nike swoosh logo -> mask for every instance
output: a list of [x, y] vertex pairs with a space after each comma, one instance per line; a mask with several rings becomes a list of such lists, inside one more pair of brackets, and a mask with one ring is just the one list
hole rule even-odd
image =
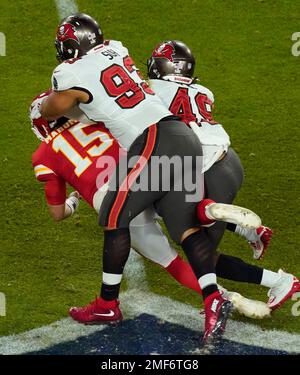
[[55, 70], [54, 73], [56, 73], [60, 72], [60, 70]]
[[102, 314], [98, 313], [94, 313], [92, 314], [96, 316], [111, 317], [115, 315], [113, 311], [111, 309], [109, 313], [104, 313]]

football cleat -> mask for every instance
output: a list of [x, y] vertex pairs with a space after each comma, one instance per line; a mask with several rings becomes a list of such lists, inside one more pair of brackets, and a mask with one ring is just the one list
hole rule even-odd
[[268, 304], [269, 308], [273, 311], [281, 306], [290, 298], [297, 292], [300, 292], [300, 282], [294, 275], [286, 273], [280, 269], [277, 273], [281, 276], [275, 286], [271, 288], [268, 292], [268, 298], [269, 296]]
[[92, 302], [88, 305], [84, 307], [71, 307], [69, 311], [70, 316], [75, 320], [81, 323], [89, 325], [96, 324], [104, 324], [117, 323], [123, 319], [121, 311], [119, 307], [119, 300], [106, 301], [99, 297]]
[[244, 228], [255, 229], [261, 226], [261, 220], [259, 216], [252, 211], [248, 209], [241, 207], [229, 204], [217, 203], [212, 203], [205, 206], [205, 213], [208, 218], [212, 220], [221, 221], [230, 223], [238, 225]]
[[205, 304], [205, 331], [203, 339], [205, 343], [217, 339], [224, 333], [228, 317], [233, 308], [232, 303], [228, 300], [224, 299], [218, 291], [212, 294], [206, 298], [204, 302]]
[[266, 303], [256, 300], [249, 299], [236, 292], [232, 292], [227, 290], [219, 285], [218, 284], [218, 288], [222, 297], [229, 300], [233, 305], [234, 309], [241, 315], [245, 316], [252, 319], [262, 319], [271, 316], [271, 310]]
[[256, 229], [251, 231], [251, 240], [247, 241], [253, 250], [253, 258], [257, 260], [262, 260], [266, 252], [273, 234], [272, 230], [269, 228], [264, 226], [260, 226], [260, 227]]

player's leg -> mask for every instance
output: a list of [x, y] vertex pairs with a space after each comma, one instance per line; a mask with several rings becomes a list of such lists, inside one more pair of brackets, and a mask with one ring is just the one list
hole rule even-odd
[[[156, 125], [149, 128], [136, 139], [128, 153], [128, 158], [121, 161], [117, 167], [113, 176], [109, 183], [109, 188], [104, 198], [100, 208], [99, 217], [99, 222], [101, 226], [105, 227], [104, 234], [103, 260], [102, 283], [100, 295], [94, 302], [84, 308], [70, 308], [70, 314], [75, 320], [85, 323], [98, 323], [109, 322], [122, 319], [122, 314], [118, 307], [118, 298], [124, 267], [129, 256], [131, 243], [130, 239], [129, 224], [132, 219], [146, 208], [152, 204], [154, 200], [160, 198], [160, 192], [146, 192], [140, 191], [132, 193], [131, 188], [135, 183], [137, 178], [143, 173], [147, 172], [146, 165], [151, 156], [157, 140], [157, 128]], [[141, 155], [145, 156], [142, 162], [143, 166], [140, 173], [136, 173]], [[134, 165], [129, 164], [134, 156], [136, 159]], [[139, 193], [139, 197], [135, 196]]]
[[[231, 204], [234, 200], [243, 183], [244, 171], [239, 158], [232, 148], [229, 148], [226, 156], [221, 160], [213, 165], [209, 170], [205, 172], [205, 190], [206, 198], [208, 198], [221, 203]], [[227, 226], [227, 223], [221, 222], [216, 222], [214, 225], [206, 229], [207, 234], [217, 247], [223, 236]]]
[[[229, 148], [227, 155], [221, 160], [213, 165], [205, 174], [207, 197], [216, 200], [217, 202], [232, 203], [236, 196], [242, 185], [244, 173], [242, 164], [239, 157], [233, 149]], [[272, 234], [271, 229], [262, 225], [258, 228], [252, 229], [246, 228], [239, 225], [228, 223], [224, 228], [245, 238], [249, 243], [254, 253], [254, 259], [262, 259], [268, 247]], [[223, 225], [218, 224], [214, 229], [217, 233], [222, 230]], [[221, 232], [219, 234], [215, 233], [215, 237], [221, 237]]]
[[[229, 312], [232, 306], [230, 302], [223, 299], [220, 294], [218, 289], [215, 268], [215, 246], [209, 239], [203, 230], [197, 230], [197, 225], [196, 211], [197, 203], [187, 201], [187, 196], [193, 192], [184, 185], [182, 190], [173, 189], [163, 196], [159, 201], [155, 203], [155, 208], [164, 221], [171, 238], [176, 242], [181, 245], [187, 257], [200, 286], [204, 300], [206, 316], [205, 327], [205, 339], [209, 337], [221, 334], [224, 331]], [[184, 166], [184, 176], [189, 181], [198, 181], [194, 178], [199, 172], [196, 165], [192, 165], [192, 168], [189, 169]], [[190, 143], [189, 148], [185, 150], [183, 155], [189, 155], [193, 147], [197, 148], [200, 145], [192, 134], [194, 142]]]
[[[151, 160], [149, 160], [149, 167], [147, 171], [146, 167], [139, 175], [139, 182], [145, 181], [144, 176], [150, 184], [145, 191], [132, 188], [130, 192], [123, 201], [123, 207], [119, 209], [118, 218], [113, 218], [117, 210], [115, 209], [118, 199], [110, 191], [111, 199], [110, 203], [106, 198], [101, 207], [100, 216], [108, 210], [108, 225], [111, 230], [114, 225], [119, 227], [113, 231], [118, 237], [118, 231], [122, 228], [126, 228], [131, 220], [145, 208], [154, 202], [158, 201], [163, 197], [168, 194], [168, 190], [174, 189], [174, 179], [183, 180], [183, 175], [187, 179], [183, 157], [187, 155], [192, 151], [191, 157], [196, 159], [196, 151], [201, 153], [201, 146], [190, 130], [181, 123], [170, 123], [166, 124], [159, 124], [156, 129], [157, 133], [158, 142], [151, 147], [154, 149]], [[117, 262], [120, 265], [114, 269], [120, 275], [128, 257], [129, 249], [128, 244], [126, 250], [122, 251], [120, 257], [120, 246], [116, 249], [117, 255], [113, 256], [114, 241], [108, 239], [109, 254], [104, 253], [104, 263], [103, 286], [101, 290], [101, 295], [103, 299], [116, 298], [118, 290], [107, 277], [107, 273], [112, 274], [113, 264]], [[185, 222], [180, 221], [182, 234], [186, 229], [190, 229], [199, 225], [195, 213], [196, 201], [191, 204], [184, 203], [192, 208], [186, 216]], [[179, 164], [168, 165], [169, 171], [166, 171], [163, 162], [157, 173], [155, 169], [156, 176], [152, 174], [154, 161], [154, 156], [167, 158], [168, 163], [174, 155], [179, 158]], [[142, 154], [140, 146], [145, 147], [145, 140], [141, 139], [134, 143], [128, 154], [128, 160], [133, 156]], [[181, 214], [181, 210], [173, 204], [170, 209], [174, 215], [174, 226]], [[197, 170], [195, 160], [191, 159], [191, 168], [193, 175]], [[181, 184], [179, 194], [185, 194], [185, 185]], [[204, 179], [200, 172], [197, 181]], [[114, 288], [115, 290], [114, 294], [106, 292]], [[199, 201], [203, 195], [203, 190], [198, 199]], [[174, 152], [174, 145], [178, 144]], [[153, 184], [154, 182], [158, 182], [159, 185]], [[195, 181], [192, 177], [191, 175], [191, 181]], [[143, 155], [147, 154], [143, 150]], [[105, 238], [110, 236], [105, 234]], [[157, 189], [152, 188], [155, 185]], [[179, 241], [180, 237], [175, 239]], [[129, 235], [127, 231], [127, 239]]]
[[[251, 265], [238, 258], [227, 255], [221, 254], [218, 258], [216, 265], [216, 271], [218, 276], [223, 278], [241, 282], [251, 283], [264, 286], [270, 288], [270, 294], [275, 298], [269, 300], [269, 306], [273, 308], [281, 303], [292, 295], [294, 291], [298, 286], [298, 279], [294, 280], [293, 275], [278, 273]], [[219, 202], [231, 203], [237, 194], [242, 184], [243, 178], [243, 169], [240, 161], [236, 153], [230, 147], [227, 156], [222, 160], [214, 165], [210, 170], [205, 173], [205, 181], [206, 193], [208, 197]], [[227, 224], [218, 222], [211, 227], [205, 229], [210, 239], [218, 245], [224, 233]]]
[[[100, 224], [106, 227], [104, 234], [103, 273], [103, 281], [101, 289], [101, 297], [91, 305], [91, 309], [96, 306], [105, 311], [114, 309], [112, 303], [116, 304], [123, 272], [130, 250], [130, 240], [129, 225], [130, 221], [147, 207], [167, 194], [168, 190], [164, 191], [162, 182], [166, 182], [170, 185], [170, 181], [163, 181], [168, 179], [167, 175], [164, 170], [159, 169], [159, 173], [151, 174], [151, 168], [147, 168], [149, 162], [151, 165], [153, 155], [171, 157], [176, 154], [181, 158], [192, 150], [192, 158], [196, 159], [198, 152], [201, 152], [201, 146], [192, 133], [183, 123], [171, 123], [160, 126], [153, 126], [146, 130], [134, 143], [128, 153], [128, 162], [138, 155], [134, 166], [129, 166], [121, 171], [120, 163], [115, 174], [116, 179], [111, 181], [109, 190], [105, 197], [100, 210]], [[157, 177], [159, 184], [159, 189], [134, 189], [138, 179], [143, 182], [145, 175], [152, 188], [151, 178]], [[72, 309], [70, 313], [75, 320], [83, 321], [86, 317], [81, 318], [81, 309]], [[92, 314], [88, 317], [94, 321], [104, 321], [102, 312], [98, 312], [96, 317]], [[194, 205], [193, 217], [190, 221], [194, 225], [198, 225], [195, 213], [196, 201]], [[180, 217], [181, 212], [177, 210], [175, 217]], [[110, 188], [114, 183], [117, 189]], [[180, 170], [181, 174], [180, 178], [183, 179], [182, 170]], [[196, 172], [202, 168], [194, 168]], [[197, 142], [197, 147], [193, 144]], [[175, 188], [171, 185], [170, 189]], [[199, 173], [201, 178], [204, 177]]]
[[228, 223], [226, 229], [239, 235], [246, 239], [253, 251], [253, 258], [257, 260], [262, 260], [267, 250], [271, 240], [273, 234], [272, 230], [268, 227], [262, 225], [255, 229], [251, 229], [239, 226], [234, 224]]
[[148, 208], [131, 221], [130, 226], [131, 244], [132, 248], [138, 252], [143, 256], [158, 264], [163, 268], [182, 285], [196, 291], [197, 293], [201, 294], [201, 290], [198, 282], [189, 263], [182, 259], [174, 248], [173, 249], [158, 222], [155, 221], [155, 210], [152, 208]]
[[[197, 279], [189, 263], [182, 259], [176, 251], [170, 244], [167, 238], [163, 232], [158, 222], [155, 221], [155, 212], [153, 208], [148, 208], [134, 219], [130, 224], [131, 245], [133, 249], [140, 253], [141, 255], [158, 264], [163, 268], [182, 285], [191, 289], [201, 294], [202, 293]], [[251, 318], [260, 319], [270, 315], [270, 310], [266, 304], [262, 302], [249, 299], [238, 293], [229, 291], [217, 285], [223, 295], [233, 303], [235, 309], [241, 314]]]
[[[158, 191], [145, 191], [133, 189], [133, 184], [123, 189], [125, 179], [118, 188], [117, 192], [109, 191], [104, 200], [100, 210], [100, 223], [110, 229], [105, 231], [105, 242], [103, 258], [103, 284], [101, 288], [101, 298], [88, 308], [90, 313], [96, 307], [101, 307], [100, 312], [90, 314], [92, 321], [104, 321], [103, 316], [108, 316], [113, 311], [113, 316], [118, 315], [113, 309], [112, 302], [116, 305], [123, 271], [130, 249], [129, 222], [153, 202], [160, 202], [163, 198], [162, 211], [162, 216], [166, 223], [171, 236], [177, 243], [182, 242], [182, 246], [187, 254], [204, 295], [207, 315], [206, 324], [206, 334], [218, 333], [224, 329], [231, 303], [222, 299], [217, 288], [213, 253], [203, 237], [195, 235], [198, 223], [196, 215], [197, 202], [203, 198], [203, 191], [198, 192], [199, 198], [193, 202], [186, 202], [187, 197], [194, 193], [187, 189], [186, 180], [194, 182], [196, 191], [200, 189], [202, 176], [201, 171], [201, 166], [197, 165], [197, 157], [202, 156], [200, 143], [194, 136], [191, 130], [182, 123], [170, 122], [151, 127], [140, 136], [129, 151], [128, 156], [129, 160], [136, 149], [140, 148], [137, 155], [158, 156], [165, 156], [169, 159], [177, 155], [182, 163], [177, 171], [172, 170], [172, 186], [165, 192], [161, 183], [168, 182], [170, 185], [170, 177], [167, 177], [166, 170], [159, 169], [158, 176], [159, 187]], [[150, 172], [143, 168], [141, 173], [136, 175], [142, 180], [144, 174], [149, 177]], [[174, 176], [181, 184], [181, 190], [175, 192]], [[79, 309], [70, 311], [75, 320], [81, 313]], [[131, 175], [137, 170], [133, 168], [127, 172], [126, 186]], [[190, 154], [190, 162], [187, 166], [183, 158]], [[219, 306], [213, 311], [209, 308], [215, 303]], [[167, 206], [169, 206], [171, 212], [166, 216]], [[174, 194], [172, 198], [170, 194], [173, 190]], [[150, 163], [154, 160], [151, 158]]]
[[239, 282], [245, 282], [260, 285], [269, 288], [268, 294], [269, 298], [268, 302], [268, 306], [273, 310], [279, 307], [286, 301], [293, 296], [293, 294], [300, 290], [300, 284], [298, 279], [293, 275], [280, 270], [276, 272], [249, 264], [238, 258], [220, 253], [216, 265], [216, 270], [218, 277]]

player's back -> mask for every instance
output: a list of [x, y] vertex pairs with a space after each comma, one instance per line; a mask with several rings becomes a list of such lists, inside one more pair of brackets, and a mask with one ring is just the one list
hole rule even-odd
[[128, 148], [135, 139], [148, 127], [163, 118], [171, 114], [165, 107], [158, 96], [150, 89], [145, 81], [141, 76], [128, 53], [127, 49], [123, 47], [120, 42], [110, 41], [94, 48], [81, 58], [66, 61], [58, 66], [53, 73], [53, 88], [58, 91], [75, 88], [86, 90], [90, 97], [89, 103], [82, 103], [78, 106], [91, 119], [95, 121], [102, 121], [120, 143], [124, 147]]
[[95, 199], [95, 194], [108, 180], [119, 160], [120, 148], [116, 140], [113, 139], [108, 131], [103, 124], [84, 124], [78, 123], [72, 126], [59, 129], [51, 132], [48, 138], [39, 147], [33, 155], [32, 160], [33, 165], [37, 179], [41, 181], [46, 181], [54, 175], [60, 178], [66, 182], [79, 192], [82, 197], [93, 207], [97, 209]]
[[204, 171], [210, 168], [214, 163], [230, 145], [230, 140], [228, 135], [221, 124], [214, 121], [212, 115], [212, 111], [214, 100], [213, 93], [207, 88], [198, 84], [187, 84], [158, 79], [153, 79], [149, 81], [150, 86], [162, 100], [166, 106], [173, 114], [179, 116], [188, 126], [192, 121], [198, 124], [197, 134], [203, 147], [204, 159]]

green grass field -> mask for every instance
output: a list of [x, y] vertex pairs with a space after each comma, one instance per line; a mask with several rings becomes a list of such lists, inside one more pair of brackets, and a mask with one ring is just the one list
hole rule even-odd
[[[276, 270], [281, 267], [300, 276], [299, 237], [299, 208], [300, 104], [300, 59], [291, 55], [291, 35], [299, 29], [300, 2], [290, 0], [215, 0], [157, 1], [135, 0], [131, 2], [120, 0], [78, 0], [79, 9], [99, 19], [107, 39], [121, 40], [129, 49], [137, 65], [145, 72], [145, 61], [157, 43], [166, 39], [181, 39], [191, 46], [197, 58], [196, 72], [202, 83], [214, 91], [216, 103], [215, 118], [224, 124], [244, 164], [246, 175], [244, 185], [236, 202], [258, 212], [265, 223], [274, 229], [275, 235], [269, 252], [261, 265]], [[67, 316], [68, 306], [88, 303], [100, 288], [102, 233], [97, 224], [96, 215], [83, 202], [78, 213], [71, 219], [56, 225], [49, 217], [44, 200], [42, 185], [36, 182], [31, 166], [31, 154], [39, 144], [29, 128], [28, 107], [33, 97], [50, 85], [50, 77], [56, 63], [53, 41], [59, 18], [53, 1], [22, 0], [0, 0], [0, 32], [5, 33], [7, 40], [7, 56], [0, 58], [0, 279], [0, 291], [7, 295], [7, 317], [0, 317], [0, 335], [15, 333], [46, 324]], [[153, 292], [198, 306], [200, 301], [196, 294], [178, 285], [165, 272], [149, 262], [145, 262], [148, 280]], [[291, 315], [291, 301], [269, 319], [254, 323], [267, 329], [278, 329], [300, 333], [300, 318]], [[243, 240], [227, 233], [221, 245], [222, 251], [252, 262], [252, 253]], [[266, 289], [246, 284], [233, 283], [222, 280], [223, 285], [253, 298], [266, 300]]]

